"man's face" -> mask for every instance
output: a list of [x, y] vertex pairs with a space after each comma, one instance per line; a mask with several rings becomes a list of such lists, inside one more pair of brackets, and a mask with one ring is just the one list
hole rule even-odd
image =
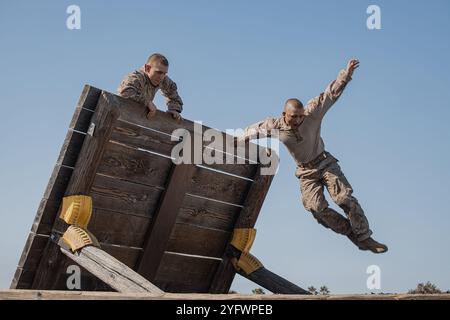
[[282, 112], [285, 121], [290, 127], [294, 128], [298, 128], [303, 121], [305, 117], [304, 108], [302, 107], [294, 106], [290, 105], [286, 105], [283, 114]]
[[145, 71], [151, 82], [154, 86], [158, 86], [165, 77], [167, 74], [168, 70], [168, 66], [163, 65], [161, 62], [157, 61], [150, 64], [145, 64]]

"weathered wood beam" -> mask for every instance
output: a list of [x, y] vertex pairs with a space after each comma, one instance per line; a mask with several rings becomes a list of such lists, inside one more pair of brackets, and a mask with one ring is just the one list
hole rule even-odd
[[168, 243], [173, 228], [187, 190], [191, 183], [191, 179], [195, 171], [195, 166], [190, 164], [182, 164], [178, 165], [174, 165], [168, 184], [163, 195], [158, 209], [153, 218], [147, 234], [146, 241], [144, 245], [144, 251], [137, 267], [138, 272], [150, 281], [154, 280]]
[[298, 286], [278, 275], [272, 272], [264, 267], [263, 267], [249, 274], [242, 271], [238, 271], [239, 274], [244, 277], [259, 285], [275, 294], [310, 294], [309, 292]]
[[[114, 123], [118, 118], [120, 113], [118, 102], [115, 96], [106, 92], [102, 92], [98, 102], [96, 110], [91, 120], [90, 129], [84, 141], [73, 172], [65, 193], [65, 196], [80, 194], [89, 196], [98, 166], [101, 160], [105, 147], [110, 137]], [[58, 245], [51, 240], [49, 240], [40, 260], [32, 286], [33, 289], [54, 289], [57, 283], [59, 275], [59, 271], [65, 262], [64, 256], [61, 253]], [[61, 219], [56, 219], [53, 228], [53, 232], [62, 233], [66, 230], [68, 225]]]
[[81, 291], [64, 291], [60, 290], [56, 291], [38, 290], [0, 290], [0, 300], [192, 300], [209, 300], [213, 301], [224, 300], [236, 301], [237, 300], [269, 301], [278, 300], [302, 300], [362, 300], [366, 301], [373, 300], [445, 300], [450, 301], [450, 294], [446, 293], [442, 294], [409, 294], [405, 293], [395, 294], [351, 294], [329, 295], [297, 295], [265, 294], [261, 295], [257, 294], [189, 294], [167, 293], [162, 294], [134, 293], [103, 292]]
[[61, 252], [65, 255], [111, 287], [121, 293], [162, 293], [164, 292], [121, 262], [97, 247], [91, 246], [84, 247], [78, 252], [73, 253], [69, 250], [61, 246]]

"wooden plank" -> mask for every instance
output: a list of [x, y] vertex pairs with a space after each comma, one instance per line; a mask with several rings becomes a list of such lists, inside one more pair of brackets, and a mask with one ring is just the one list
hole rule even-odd
[[[136, 148], [140, 148], [159, 153], [169, 157], [171, 157], [173, 147], [179, 143], [179, 141], [172, 141], [171, 135], [123, 121], [119, 121], [112, 133], [111, 140], [119, 143], [128, 145]], [[252, 178], [256, 172], [257, 164], [237, 164], [236, 156], [232, 157], [236, 161], [232, 164], [225, 164], [228, 155], [218, 150], [217, 153], [221, 155], [222, 163], [224, 164], [208, 164], [202, 163], [202, 165], [226, 172], [232, 174], [247, 178]], [[204, 152], [205, 148], [204, 143], [203, 145], [202, 152]]]
[[[114, 96], [103, 91], [100, 97], [95, 114], [93, 115], [92, 122], [96, 127], [92, 135], [87, 135], [84, 142], [72, 176], [65, 192], [66, 196], [70, 195], [81, 194], [89, 195], [95, 176], [97, 169], [103, 154], [106, 143], [109, 140], [113, 125], [119, 115], [119, 111], [117, 102]], [[64, 260], [60, 258], [62, 255], [59, 250], [59, 246], [53, 242], [49, 241], [43, 253], [32, 287], [37, 288], [51, 289], [57, 284], [57, 271]], [[54, 230], [58, 232], [63, 232], [67, 226], [59, 219], [57, 219], [54, 226]]]
[[191, 293], [195, 293], [208, 292], [211, 279], [215, 272], [220, 261], [219, 260], [188, 256], [166, 252], [163, 257], [155, 279], [153, 283], [166, 292]]
[[104, 243], [100, 243], [103, 250], [129, 267], [133, 269], [138, 261], [143, 252], [142, 248], [131, 247], [115, 245], [112, 245]]
[[181, 206], [176, 222], [181, 223], [194, 225], [226, 231], [232, 231], [236, 220], [241, 209], [241, 207], [215, 201], [209, 199], [201, 198], [189, 195], [186, 195]]
[[[163, 190], [158, 189], [107, 177], [97, 175], [92, 191], [94, 211], [88, 228], [101, 242], [142, 248], [146, 231], [150, 224], [150, 219], [153, 215]], [[181, 206], [176, 223], [195, 226], [202, 228], [216, 229], [229, 232], [233, 229], [234, 223], [241, 208], [210, 200], [186, 195]], [[204, 246], [200, 240], [193, 243], [192, 251], [173, 251], [206, 255], [210, 252], [214, 252], [215, 257], [218, 251], [223, 253], [223, 244], [219, 242], [206, 251], [198, 250]], [[220, 231], [218, 235], [214, 235], [213, 239], [221, 239], [225, 236]], [[183, 237], [183, 232], [176, 237]], [[213, 229], [211, 233], [217, 233]]]
[[150, 224], [151, 219], [147, 217], [139, 216], [117, 212], [94, 208], [94, 209], [89, 226], [89, 231], [96, 236], [97, 239], [104, 244], [127, 246], [134, 247], [143, 247], [146, 233]]
[[[99, 89], [89, 85], [84, 85], [84, 87], [81, 95], [77, 104], [77, 107], [83, 108], [88, 110], [95, 111], [97, 107], [98, 101], [102, 92], [103, 91]], [[78, 120], [75, 120], [75, 116], [74, 116], [71, 123], [71, 128], [75, 128], [77, 126], [72, 126], [73, 123], [78, 122]]]
[[78, 264], [82, 266], [91, 273], [117, 291], [124, 293], [136, 293], [140, 292], [161, 293], [164, 292], [115, 258], [98, 248], [91, 246], [83, 247], [79, 252], [74, 253], [62, 247], [61, 250], [65, 255]]
[[95, 208], [128, 214], [138, 215], [149, 218], [153, 215], [164, 189], [160, 187], [147, 186], [105, 176], [96, 175], [91, 193], [93, 200], [93, 204]]
[[82, 148], [71, 179], [66, 191], [65, 195], [89, 194], [95, 178], [96, 173], [104, 152], [106, 144], [110, 137], [113, 126], [120, 113], [118, 104], [114, 96], [106, 92], [102, 92], [97, 108], [92, 120], [95, 126], [95, 130], [92, 136], [88, 135]]
[[160, 153], [170, 157], [171, 156], [172, 148], [180, 142], [176, 141], [172, 141], [170, 135], [158, 131], [143, 127], [119, 120], [112, 133], [111, 140], [137, 148], [141, 148]]
[[[52, 289], [63, 290], [67, 290], [67, 282], [68, 278], [71, 274], [67, 272], [69, 265], [78, 265], [81, 270], [81, 290], [110, 291], [112, 290], [112, 288], [92, 274], [82, 266], [76, 263], [61, 253], [59, 269], [54, 273], [56, 274], [54, 288]], [[101, 249], [130, 268], [135, 265], [139, 256], [142, 252], [142, 248], [137, 248], [107, 244], [101, 243]]]
[[255, 271], [250, 274], [246, 274], [245, 272], [241, 271], [238, 273], [241, 275], [275, 294], [299, 294], [310, 295], [310, 293], [302, 288], [296, 285], [276, 274], [272, 272], [264, 267], [262, 267]]
[[[106, 151], [98, 169], [99, 174], [106, 175], [124, 180], [151, 186], [163, 187], [169, 175], [173, 163], [170, 159], [157, 155], [121, 145], [109, 142]], [[243, 179], [210, 170], [206, 168], [195, 166], [195, 175], [191, 180], [191, 184], [188, 192], [192, 194], [232, 203], [237, 204], [242, 204], [251, 182]]]
[[[57, 163], [58, 164], [71, 167], [74, 167], [86, 135], [77, 131], [69, 130], [63, 143], [60, 154], [58, 158]], [[91, 114], [93, 112], [88, 112]]]
[[32, 232], [40, 234], [50, 234], [53, 222], [56, 216], [65, 191], [72, 175], [73, 169], [59, 165], [55, 165], [53, 172], [45, 192], [37, 211], [31, 230]]
[[[256, 220], [262, 207], [263, 203], [273, 179], [273, 175], [261, 175], [262, 166], [260, 166], [248, 193], [243, 207], [237, 220], [234, 228], [253, 228], [256, 222]], [[225, 293], [229, 291], [236, 272], [231, 261], [232, 257], [225, 253], [214, 277], [209, 292], [212, 293]]]
[[48, 240], [48, 235], [37, 235], [31, 231], [29, 234], [21, 256], [14, 276], [11, 284], [9, 288], [28, 288], [32, 280], [32, 276], [38, 265], [41, 255], [42, 251], [45, 247]]
[[[175, 121], [170, 115], [163, 111], [157, 110], [156, 115], [150, 120], [146, 118], [148, 111], [146, 107], [130, 99], [126, 99], [122, 97], [118, 97], [121, 107], [122, 112], [118, 121], [128, 122], [140, 126], [152, 129], [171, 135], [172, 135], [175, 129], [185, 129], [191, 133], [191, 139], [194, 135], [194, 122], [184, 119], [181, 121]], [[222, 141], [227, 141], [227, 137], [230, 142], [232, 141], [233, 137], [225, 133], [206, 126], [202, 126], [202, 131], [211, 130], [218, 136], [222, 136]], [[258, 150], [265, 153], [268, 149], [250, 142], [246, 145], [251, 146], [250, 150]], [[237, 149], [241, 149], [241, 147], [233, 147], [233, 154], [238, 154]], [[210, 141], [204, 142], [202, 140], [202, 144], [211, 145]], [[252, 160], [257, 160], [254, 154]], [[248, 158], [247, 154], [246, 158]]]
[[190, 181], [195, 169], [194, 165], [182, 165], [174, 166], [167, 186], [163, 196], [158, 210], [153, 218], [144, 247], [144, 252], [137, 268], [138, 272], [148, 280], [153, 281], [164, 253], [174, 224]]
[[240, 179], [232, 176], [219, 173], [209, 170], [205, 168], [196, 166], [195, 173], [191, 180], [191, 183], [187, 192], [191, 194], [239, 205], [242, 205], [252, 182], [247, 180]]
[[187, 254], [221, 258], [223, 256], [225, 248], [230, 237], [231, 233], [220, 230], [201, 227], [193, 225], [183, 224], [176, 223], [174, 227], [167, 245], [167, 251]]
[[18, 267], [26, 269], [31, 270], [36, 268], [38, 264], [40, 259], [40, 255], [43, 249], [44, 249], [49, 237], [46, 235], [42, 235], [30, 233], [27, 240], [25, 247], [27, 249], [28, 255], [26, 256], [22, 256], [19, 262]]
[[27, 289], [31, 287], [33, 279], [35, 274], [35, 270], [29, 270], [21, 268], [18, 267], [13, 278], [12, 282], [10, 286], [11, 289]]
[[173, 163], [170, 159], [122, 145], [114, 143], [108, 143], [106, 147], [105, 153], [98, 167], [98, 173], [101, 174], [133, 182], [151, 186], [164, 187]]
[[303, 295], [281, 294], [206, 294], [198, 293], [194, 294], [178, 293], [148, 294], [150, 293], [129, 293], [125, 294], [116, 292], [67, 291], [35, 290], [0, 290], [0, 300], [100, 300], [188, 300], [192, 301], [209, 300], [213, 301], [224, 300], [230, 300], [230, 302], [238, 300], [266, 301], [281, 300], [295, 300], [299, 301], [314, 300], [329, 300], [333, 301], [340, 300], [358, 300], [371, 301], [391, 300], [395, 301], [402, 300], [450, 300], [450, 293], [436, 294], [409, 294], [405, 293], [395, 294], [351, 294], [329, 295]]

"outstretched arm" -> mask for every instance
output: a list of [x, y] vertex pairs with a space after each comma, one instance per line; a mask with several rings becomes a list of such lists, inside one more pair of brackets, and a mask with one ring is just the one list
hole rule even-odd
[[269, 118], [251, 125], [245, 128], [244, 133], [242, 136], [238, 137], [238, 141], [246, 141], [246, 142], [253, 139], [260, 139], [273, 136], [272, 135], [272, 130], [277, 129], [276, 126], [276, 120], [273, 118], [269, 117]]
[[353, 73], [359, 66], [359, 60], [353, 59], [348, 62], [346, 69], [341, 70], [337, 78], [330, 83], [325, 90], [318, 96], [309, 101], [306, 106], [306, 114], [317, 117], [323, 117], [325, 114], [338, 99], [343, 92], [348, 82], [351, 81]]

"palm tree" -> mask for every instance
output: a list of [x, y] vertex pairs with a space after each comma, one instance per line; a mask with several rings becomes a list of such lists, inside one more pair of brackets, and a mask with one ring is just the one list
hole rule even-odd
[[323, 285], [325, 286], [321, 286], [319, 290], [321, 295], [329, 295], [330, 293], [329, 288], [328, 290], [327, 286]]
[[252, 292], [254, 294], [265, 294], [265, 291], [261, 288], [255, 288], [257, 289], [253, 289]]
[[316, 295], [318, 294], [317, 290], [314, 286], [310, 286], [309, 288], [308, 286], [308, 290], [311, 294]]

